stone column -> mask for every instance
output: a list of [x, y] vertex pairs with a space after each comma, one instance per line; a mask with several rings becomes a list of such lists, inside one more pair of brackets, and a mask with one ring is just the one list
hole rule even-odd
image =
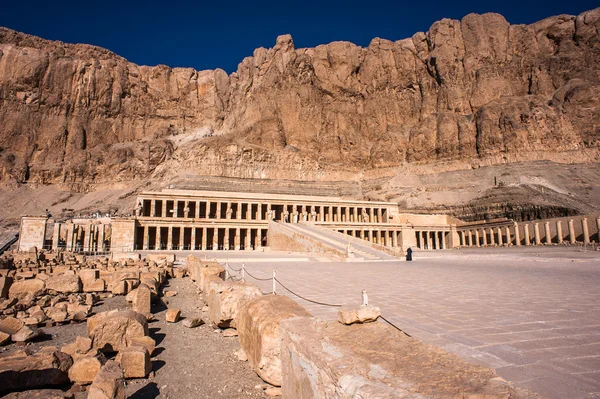
[[495, 245], [495, 240], [493, 228], [490, 228], [489, 231], [490, 241], [490, 245], [493, 246]]
[[[256, 212], [257, 214], [255, 216], [256, 220], [262, 220], [262, 205], [261, 203], [257, 203], [257, 208]], [[251, 220], [252, 205], [254, 205], [252, 203], [248, 203], [248, 205], [250, 208], [248, 209], [247, 218], [245, 219], [250, 220]]]
[[371, 228], [368, 232], [368, 240], [369, 242], [373, 242], [373, 231]]
[[[254, 249], [256, 250], [257, 248], [261, 247], [261, 237], [260, 232], [261, 234], [261, 229], [255, 229], [257, 230], [256, 233], [254, 245]], [[250, 246], [251, 240], [251, 229], [248, 229], [247, 239], [248, 245], [248, 250], [251, 250], [251, 244]]]
[[516, 246], [520, 246], [521, 245], [520, 238], [520, 234], [519, 227], [518, 223], [515, 222], [514, 224], [514, 228], [515, 234], [514, 232], [515, 238], [515, 244]]
[[587, 220], [587, 218], [583, 218], [581, 222], [582, 224], [583, 235], [583, 239], [585, 244], [590, 244], [590, 237], [588, 225]]
[[156, 249], [154, 250], [161, 250], [161, 227], [159, 226], [157, 226], [156, 239], [154, 248]]
[[505, 228], [506, 240], [506, 244], [511, 246], [512, 242], [510, 230], [510, 226], [506, 226]]
[[354, 220], [352, 220], [356, 223], [359, 222], [358, 207], [354, 207]]
[[433, 237], [434, 249], [439, 249], [439, 240], [438, 233], [439, 232], [435, 231], [431, 233], [433, 233]]
[[576, 243], [576, 239], [574, 225], [574, 221], [573, 219], [569, 219], [568, 221], [569, 235], [569, 239], [571, 244], [575, 244]]
[[57, 249], [59, 245], [61, 228], [61, 223], [55, 223], [54, 227], [53, 236], [52, 249], [56, 250]]
[[172, 250], [173, 248], [172, 235], [173, 237], [173, 227], [171, 226], [168, 227], [167, 238], [167, 250]]
[[447, 248], [446, 241], [445, 233], [443, 230], [441, 233], [441, 245], [442, 249], [446, 249]]
[[334, 221], [333, 220], [333, 207], [330, 205], [328, 208], [328, 217], [327, 221], [330, 222]]
[[174, 202], [173, 213], [172, 215], [175, 219], [178, 215], [178, 207], [179, 201], [177, 200], [172, 201]]
[[501, 246], [503, 245], [503, 240], [502, 231], [501, 227], [498, 227], [497, 229], [498, 245]]
[[100, 251], [104, 251], [104, 244], [106, 232], [106, 225], [104, 224], [102, 224], [100, 230], [100, 244], [99, 248]]
[[182, 250], [184, 249], [184, 230], [185, 230], [183, 226], [181, 226], [180, 229], [180, 230], [179, 249]]
[[360, 229], [360, 238], [364, 240], [365, 238], [365, 232], [363, 228], [361, 231]]
[[383, 223], [382, 209], [381, 208], [377, 208], [377, 219], [378, 223]]
[[202, 240], [201, 242], [202, 250], [206, 250], [207, 248], [207, 229], [208, 228], [204, 227], [202, 229]]
[[483, 246], [487, 246], [487, 237], [485, 229], [482, 229], [482, 242]]
[[170, 215], [167, 215], [167, 201], [168, 200], [164, 199], [162, 201], [162, 208], [161, 217], [167, 217]]
[[81, 226], [84, 232], [84, 239], [82, 251], [89, 251], [90, 242], [91, 230], [91, 224], [89, 224], [84, 227], [85, 226]]
[[524, 224], [524, 233], [525, 245], [528, 246], [530, 245], [530, 241], [529, 226], [528, 224]]
[[229, 228], [225, 228], [224, 235], [224, 242], [223, 249], [225, 250], [229, 250], [230, 246], [229, 239], [229, 234], [230, 230]]
[[216, 251], [219, 250], [218, 245], [218, 228], [214, 227], [213, 230], [212, 250]]
[[239, 227], [235, 229], [234, 249], [234, 250], [239, 251], [240, 249], [240, 234], [241, 230]]
[[539, 227], [539, 223], [534, 223], [534, 233], [535, 245], [539, 245], [541, 244], [541, 240]]
[[374, 208], [369, 208], [369, 222], [372, 223], [374, 222], [375, 217]]
[[156, 215], [156, 199], [155, 201], [154, 199], [150, 201], [150, 215], [151, 217], [155, 217]]
[[196, 201], [196, 216], [194, 217], [200, 218], [200, 209], [202, 201]]
[[215, 218], [217, 219], [221, 219], [221, 204], [223, 204], [219, 201], [218, 200], [216, 207], [216, 213]]
[[398, 247], [398, 233], [397, 231], [393, 231], [392, 234], [393, 234], [392, 239], [392, 243], [393, 247]]
[[562, 244], [563, 240], [562, 224], [560, 220], [556, 222], [557, 236], [557, 240], [559, 244]]
[[552, 243], [552, 239], [550, 227], [550, 223], [549, 222], [545, 222], [544, 226], [545, 234], [545, 242], [547, 245], [551, 245]]
[[476, 228], [474, 232], [475, 234], [475, 243], [477, 247], [480, 247], [479, 232], [478, 228], [477, 230]]
[[184, 218], [189, 218], [189, 201], [185, 201], [184, 204]]
[[196, 227], [193, 226], [191, 230], [191, 236], [190, 249], [192, 250], [196, 250]]
[[466, 246], [466, 239], [465, 232], [466, 231], [462, 230], [461, 229], [460, 234], [462, 245], [463, 246], [467, 247]]
[[148, 250], [149, 248], [149, 227], [147, 226], [142, 226], [141, 230], [143, 235], [143, 250]]
[[[239, 220], [243, 219], [242, 218], [242, 214], [243, 204], [242, 202], [238, 202], [237, 205], [236, 219]], [[250, 214], [250, 209], [247, 208], [247, 213]]]

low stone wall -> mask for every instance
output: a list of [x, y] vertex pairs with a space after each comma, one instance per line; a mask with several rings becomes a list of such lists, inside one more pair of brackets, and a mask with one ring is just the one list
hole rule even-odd
[[346, 252], [339, 250], [298, 232], [286, 227], [284, 224], [276, 223], [269, 223], [269, 226], [267, 239], [269, 243], [269, 247], [274, 250], [297, 252], [306, 252], [314, 254], [319, 254], [325, 256], [331, 256], [343, 259], [346, 259]]

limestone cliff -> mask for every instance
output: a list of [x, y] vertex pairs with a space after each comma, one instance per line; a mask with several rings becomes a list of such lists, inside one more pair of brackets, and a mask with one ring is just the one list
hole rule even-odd
[[182, 173], [237, 177], [300, 178], [312, 180], [342, 180], [352, 176], [385, 175], [390, 168], [405, 165], [436, 165], [447, 170], [529, 160], [572, 162], [598, 161], [600, 145], [600, 8], [576, 16], [560, 15], [529, 25], [511, 25], [499, 14], [469, 14], [460, 21], [445, 19], [433, 24], [428, 32], [395, 42], [375, 38], [366, 49], [344, 41], [306, 49], [295, 49], [291, 36], [280, 36], [272, 49], [260, 48], [240, 63], [237, 71], [228, 76], [223, 70], [203, 71], [180, 68], [138, 66], [100, 47], [52, 42], [0, 27], [0, 179], [46, 183], [67, 182], [91, 183], [156, 178], [165, 180]]

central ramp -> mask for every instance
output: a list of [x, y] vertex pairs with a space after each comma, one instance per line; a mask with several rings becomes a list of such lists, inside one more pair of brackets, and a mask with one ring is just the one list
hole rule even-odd
[[327, 256], [336, 260], [353, 261], [397, 261], [402, 259], [377, 248], [369, 242], [312, 224], [302, 223], [284, 223], [269, 221], [268, 238], [269, 246], [276, 250], [305, 252]]

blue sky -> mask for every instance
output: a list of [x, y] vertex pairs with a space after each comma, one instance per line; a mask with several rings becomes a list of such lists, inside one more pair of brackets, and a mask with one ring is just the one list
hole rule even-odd
[[427, 30], [432, 23], [444, 17], [458, 19], [469, 13], [499, 12], [511, 23], [529, 23], [557, 14], [576, 14], [600, 6], [599, 2], [588, 0], [548, 1], [507, 0], [486, 2], [469, 0], [461, 3], [435, 0], [409, 2], [356, 1], [350, 0], [341, 2], [308, 0], [297, 2], [274, 1], [270, 2], [232, 1], [214, 0], [210, 2], [174, 0], [168, 1], [53, 1], [6, 1], [0, 8], [0, 26], [51, 39], [74, 43], [87, 43], [107, 48], [137, 64], [146, 65], [165, 64], [171, 66], [192, 67], [199, 70], [221, 68], [230, 73], [237, 69], [237, 65], [257, 47], [272, 47], [278, 35], [288, 33], [293, 36], [296, 47], [312, 47], [341, 39], [365, 46], [375, 37], [397, 40], [412, 36], [415, 32]]

